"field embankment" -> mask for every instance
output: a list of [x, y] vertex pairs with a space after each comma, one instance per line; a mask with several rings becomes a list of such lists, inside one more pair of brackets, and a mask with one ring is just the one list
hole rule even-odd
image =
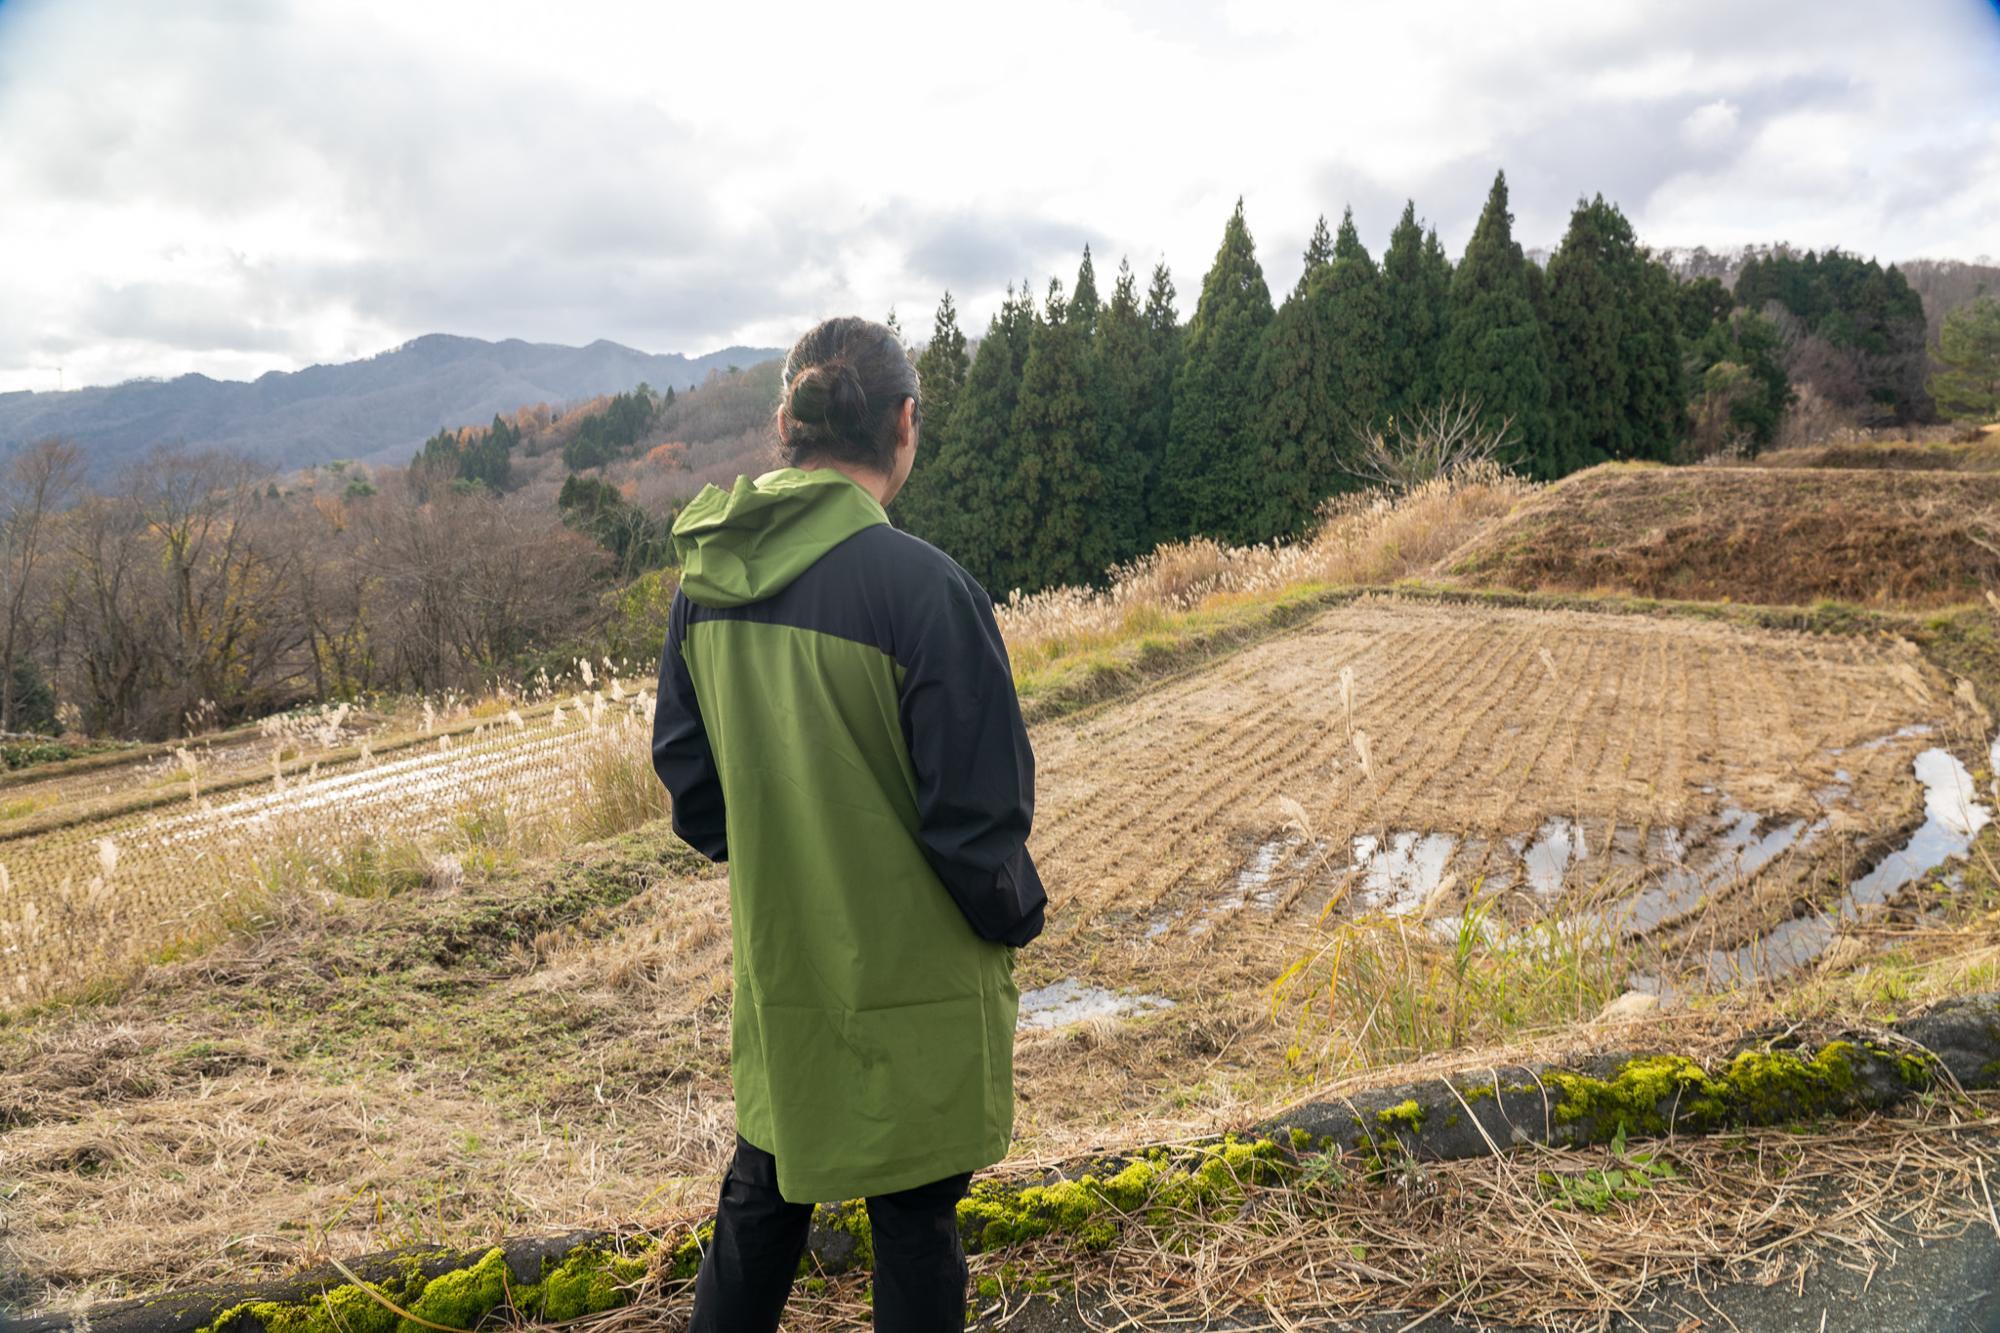
[[1887, 469], [1663, 468], [1611, 466], [1580, 473], [1544, 489], [1441, 562], [1437, 573], [1472, 586], [1617, 593], [1656, 598], [1802, 605], [1829, 599], [1870, 607], [1933, 608], [1976, 601], [1990, 588], [2000, 587], [2000, 475]]

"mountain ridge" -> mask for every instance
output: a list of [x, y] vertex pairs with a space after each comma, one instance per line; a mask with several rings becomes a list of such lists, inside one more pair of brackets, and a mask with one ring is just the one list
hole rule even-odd
[[781, 357], [781, 349], [730, 346], [697, 356], [642, 351], [602, 338], [581, 347], [511, 338], [496, 341], [431, 332], [358, 360], [267, 372], [252, 380], [219, 380], [195, 371], [169, 379], [141, 379], [64, 391], [0, 393], [0, 455], [52, 434], [67, 437], [81, 446], [90, 473], [101, 477], [162, 443], [233, 450], [282, 469], [344, 458], [401, 462], [440, 427], [476, 424], [534, 402], [564, 403], [628, 389], [643, 381], [659, 389], [697, 384], [711, 371]]

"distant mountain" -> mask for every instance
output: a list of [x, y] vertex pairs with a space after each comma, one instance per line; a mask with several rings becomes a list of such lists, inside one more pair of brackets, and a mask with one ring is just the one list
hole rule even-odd
[[101, 477], [159, 442], [229, 449], [286, 469], [346, 457], [403, 463], [439, 427], [485, 423], [492, 417], [538, 401], [559, 404], [647, 384], [658, 390], [699, 383], [711, 369], [751, 365], [783, 355], [779, 349], [734, 347], [692, 358], [676, 354], [649, 354], [602, 339], [582, 348], [431, 334], [360, 361], [265, 374], [254, 381], [219, 381], [200, 374], [60, 392], [0, 394], [0, 454], [49, 435], [67, 436], [82, 447], [92, 473]]

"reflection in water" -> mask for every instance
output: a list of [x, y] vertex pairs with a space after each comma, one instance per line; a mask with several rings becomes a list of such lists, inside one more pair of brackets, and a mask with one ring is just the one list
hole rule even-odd
[[1937, 865], [1965, 857], [1975, 836], [1992, 820], [1992, 811], [1978, 801], [1975, 783], [1963, 764], [1947, 751], [1933, 747], [1917, 756], [1912, 768], [1925, 789], [1925, 820], [1909, 839], [1848, 888], [1825, 914], [1794, 918], [1740, 948], [1712, 951], [1705, 968], [1711, 983], [1729, 984], [1793, 970], [1816, 960], [1831, 943], [1840, 926], [1885, 903]]
[[1571, 863], [1587, 858], [1589, 854], [1582, 827], [1568, 819], [1557, 817], [1545, 822], [1535, 839], [1522, 854], [1525, 875], [1530, 887], [1541, 896], [1552, 896], [1563, 888]]
[[1363, 836], [1354, 840], [1355, 866], [1364, 874], [1358, 896], [1363, 905], [1393, 916], [1406, 914], [1418, 908], [1439, 888], [1457, 842], [1450, 834], [1403, 832], [1394, 834], [1385, 847], [1374, 837]]

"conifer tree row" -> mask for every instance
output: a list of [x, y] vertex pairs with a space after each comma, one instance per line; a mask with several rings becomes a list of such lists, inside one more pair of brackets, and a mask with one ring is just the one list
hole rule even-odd
[[[1106, 300], [1088, 247], [1071, 288], [1052, 278], [1038, 304], [1027, 282], [1010, 289], [972, 355], [948, 292], [917, 363], [923, 388], [922, 460], [892, 514], [898, 523], [949, 552], [996, 594], [1093, 581], [1164, 542], [1202, 536], [1241, 543], [1307, 535], [1327, 498], [1359, 485], [1357, 457], [1364, 436], [1455, 400], [1470, 404], [1511, 442], [1503, 461], [1523, 474], [1548, 479], [1610, 459], [1670, 460], [1715, 448], [1754, 449], [1769, 441], [1791, 394], [1780, 362], [1778, 328], [1713, 282], [1682, 286], [1639, 245], [1628, 220], [1601, 196], [1579, 202], [1545, 273], [1517, 243], [1504, 173], [1497, 176], [1458, 264], [1408, 202], [1376, 263], [1347, 210], [1335, 229], [1321, 216], [1305, 248], [1298, 281], [1275, 309], [1240, 199], [1184, 326], [1167, 264], [1155, 264], [1144, 293], [1129, 261], [1121, 261]], [[1780, 282], [1752, 274], [1759, 291]]]

